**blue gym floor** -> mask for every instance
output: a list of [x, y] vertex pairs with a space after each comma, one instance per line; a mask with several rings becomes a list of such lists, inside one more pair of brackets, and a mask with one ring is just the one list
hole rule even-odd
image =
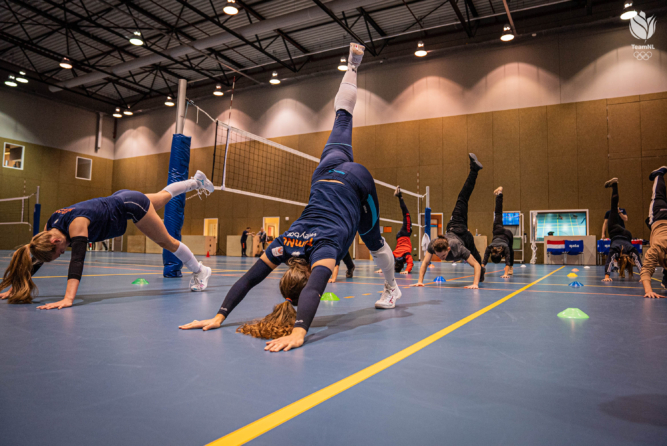
[[[466, 290], [473, 269], [466, 265], [438, 264], [427, 273], [430, 282], [439, 274], [449, 280], [440, 286], [405, 288], [395, 310], [374, 310], [383, 281], [371, 262], [358, 261], [354, 279], [346, 280], [342, 270], [339, 282], [326, 288], [341, 297], [338, 302], [322, 302], [304, 347], [285, 353], [263, 352], [265, 341], [234, 333], [239, 323], [266, 315], [280, 299], [278, 289], [279, 271], [251, 292], [218, 331], [179, 331], [178, 325], [214, 316], [230, 286], [256, 259], [214, 257], [202, 260], [216, 271], [205, 293], [191, 293], [188, 288], [189, 275], [181, 279], [163, 279], [159, 255], [89, 253], [75, 306], [64, 310], [37, 311], [35, 305], [0, 305], [0, 445], [205, 445], [376, 363], [469, 316], [554, 271], [558, 271], [408, 357], [250, 441], [254, 445], [594, 445], [667, 444], [667, 300], [643, 299], [638, 276], [602, 283], [602, 267], [579, 268], [578, 277], [584, 288], [569, 288], [571, 267], [516, 265], [512, 279], [500, 279], [502, 267], [491, 264], [481, 290]], [[68, 256], [43, 267], [36, 278], [41, 302], [59, 300], [65, 291]], [[591, 319], [563, 320], [556, 315], [568, 307], [581, 308]], [[397, 279], [402, 287], [416, 281], [417, 273]], [[7, 268], [9, 251], [0, 252], [0, 268]], [[149, 285], [131, 285], [136, 278], [147, 278]]]

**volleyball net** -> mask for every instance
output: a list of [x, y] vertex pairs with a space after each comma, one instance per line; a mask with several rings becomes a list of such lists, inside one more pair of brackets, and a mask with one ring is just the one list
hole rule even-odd
[[[33, 219], [36, 228], [39, 227], [39, 216], [40, 212], [39, 195], [39, 186], [37, 192], [32, 194], [19, 197], [4, 198], [0, 199], [0, 225], [27, 225], [27, 230], [32, 231], [33, 225], [30, 221], [30, 213], [33, 212]], [[35, 204], [31, 209], [30, 204], [30, 199], [35, 197]]]
[[[257, 135], [230, 126], [218, 120], [214, 120], [216, 124], [212, 180], [216, 189], [295, 205], [306, 206], [309, 198], [312, 175], [319, 163], [320, 159], [293, 149]], [[402, 213], [397, 199], [394, 195], [396, 186], [375, 179], [380, 211], [380, 222], [402, 224]], [[424, 206], [427, 195], [401, 189], [405, 203], [412, 215], [417, 215], [424, 210]], [[413, 226], [419, 226], [418, 222], [413, 221]]]

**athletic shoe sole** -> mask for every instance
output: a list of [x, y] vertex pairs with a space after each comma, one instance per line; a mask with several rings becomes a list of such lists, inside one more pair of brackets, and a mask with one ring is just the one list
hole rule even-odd
[[667, 172], [667, 166], [663, 166], [659, 168], [651, 172], [651, 173], [649, 176], [649, 180], [652, 181], [654, 180], [656, 176], [661, 175], [665, 175]]
[[469, 156], [470, 160], [476, 164], [480, 170], [484, 168], [483, 167], [481, 163], [478, 160], [475, 154], [471, 153], [469, 153]]
[[604, 183], [604, 187], [607, 188], [611, 187], [613, 184], [617, 184], [618, 182], [618, 178], [613, 178]]

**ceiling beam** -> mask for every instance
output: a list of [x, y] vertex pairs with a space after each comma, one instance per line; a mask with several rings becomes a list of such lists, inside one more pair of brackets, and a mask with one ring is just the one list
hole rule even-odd
[[[286, 33], [279, 29], [274, 30], [275, 34], [276, 33], [300, 51], [305, 54], [309, 52], [307, 49], [297, 42]], [[236, 3], [240, 5], [243, 9], [256, 18], [261, 21], [265, 20], [265, 18], [253, 8], [242, 0], [236, 0]]]
[[224, 25], [219, 21], [214, 20], [197, 8], [192, 5], [186, 0], [175, 0], [179, 3], [204, 18], [205, 18], [211, 23], [217, 26], [226, 32], [232, 35], [236, 38], [242, 41], [256, 50], [293, 72], [296, 72], [295, 68], [284, 62], [272, 54], [259, 47], [238, 33]]
[[473, 35], [468, 22], [466, 21], [461, 12], [455, 0], [449, 0], [449, 2], [457, 17], [461, 23], [465, 31], [469, 38], [473, 38]]
[[[358, 36], [341, 20], [323, 3], [319, 0], [313, 0], [314, 3], [328, 15], [342, 28], [354, 39], [360, 44], [364, 44], [364, 40]], [[378, 55], [371, 47], [367, 47], [366, 50], [374, 56]]]

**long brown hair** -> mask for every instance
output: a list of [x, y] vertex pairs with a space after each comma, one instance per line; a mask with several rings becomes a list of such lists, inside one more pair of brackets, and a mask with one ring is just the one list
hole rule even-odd
[[281, 279], [279, 287], [282, 295], [286, 300], [282, 303], [275, 306], [271, 314], [267, 315], [262, 319], [243, 324], [236, 331], [239, 333], [246, 334], [258, 338], [269, 339], [273, 339], [289, 335], [292, 331], [296, 318], [296, 311], [293, 306], [298, 305], [298, 300], [301, 292], [306, 285], [310, 276], [310, 267], [304, 259], [291, 258], [288, 262], [289, 267]]
[[436, 239], [434, 240], [433, 244], [433, 248], [435, 252], [441, 252], [445, 251], [449, 249], [449, 245], [448, 241], [445, 236], [441, 235], [438, 235]]
[[490, 253], [490, 257], [493, 263], [500, 263], [504, 249], [499, 246], [495, 246], [491, 249]]
[[2, 282], [0, 284], [0, 290], [4, 289], [11, 286], [11, 293], [8, 300], [10, 304], [29, 304], [37, 293], [37, 288], [31, 278], [33, 263], [33, 257], [39, 262], [44, 263], [52, 260], [57, 246], [51, 242], [51, 234], [47, 231], [43, 231], [32, 238], [30, 243], [21, 247], [15, 251], [9, 265], [4, 274]]

